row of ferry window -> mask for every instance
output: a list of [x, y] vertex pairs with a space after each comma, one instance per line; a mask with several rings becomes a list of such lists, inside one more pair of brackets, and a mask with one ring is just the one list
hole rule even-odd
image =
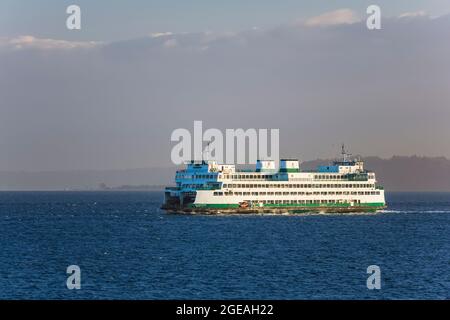
[[313, 195], [380, 195], [380, 191], [357, 191], [359, 192], [354, 191], [350, 192], [351, 191], [347, 191], [331, 192], [333, 191], [325, 192], [232, 192], [230, 191], [226, 192], [222, 192], [218, 191], [213, 193], [215, 197], [216, 196], [246, 196], [250, 195], [255, 196], [273, 196], [273, 195], [277, 196], [281, 195], [285, 196], [290, 195], [304, 195], [308, 196]]
[[335, 203], [348, 203], [352, 202], [357, 203], [362, 203], [357, 199], [353, 200], [343, 199], [336, 200], [332, 199], [334, 200], [261, 200], [257, 201], [258, 203], [267, 204], [317, 204], [322, 203], [320, 204]]
[[176, 178], [187, 179], [215, 179], [216, 177], [216, 175], [210, 174], [203, 174], [189, 175], [181, 174], [176, 176], [178, 177]]
[[374, 187], [374, 184], [223, 184], [223, 188], [370, 188]]
[[[224, 174], [223, 179], [247, 180], [272, 180], [277, 175], [259, 174]], [[176, 178], [191, 179], [215, 179], [217, 175], [209, 174], [197, 174], [191, 175], [179, 174]], [[337, 174], [335, 175], [314, 175], [314, 179], [319, 180], [344, 180], [347, 178], [343, 175]]]

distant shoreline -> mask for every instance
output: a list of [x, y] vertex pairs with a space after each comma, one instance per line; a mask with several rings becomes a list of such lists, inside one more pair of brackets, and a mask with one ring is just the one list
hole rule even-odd
[[[177, 167], [169, 168], [149, 168], [99, 171], [94, 170], [66, 172], [10, 172], [0, 171], [0, 190], [9, 191], [128, 191], [149, 191], [162, 190], [167, 184], [174, 184], [174, 177]], [[363, 157], [367, 169], [377, 172], [377, 181], [386, 190], [412, 192], [450, 192], [450, 160], [443, 157], [394, 156], [388, 160], [377, 157]], [[317, 160], [301, 162], [300, 166], [303, 171], [312, 170], [331, 161], [331, 160], [317, 159]]]

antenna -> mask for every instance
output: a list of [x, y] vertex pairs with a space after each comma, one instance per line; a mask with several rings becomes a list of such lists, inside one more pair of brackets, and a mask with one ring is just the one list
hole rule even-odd
[[347, 162], [347, 156], [348, 156], [352, 155], [348, 153], [345, 151], [345, 145], [346, 144], [342, 143], [341, 148], [341, 152], [343, 160], [343, 162]]
[[[206, 147], [202, 153], [202, 161], [204, 160], [208, 161], [209, 159], [209, 147], [212, 141], [210, 141], [208, 142]], [[204, 155], [204, 154], [206, 154], [205, 158]]]

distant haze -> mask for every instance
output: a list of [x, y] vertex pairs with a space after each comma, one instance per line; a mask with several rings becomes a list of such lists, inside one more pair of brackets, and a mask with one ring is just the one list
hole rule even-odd
[[[149, 168], [117, 170], [64, 171], [30, 172], [0, 172], [0, 191], [11, 190], [103, 190], [107, 189], [120, 190], [162, 190], [165, 185], [174, 185], [174, 178], [176, 167], [170, 168]], [[401, 157], [397, 156], [389, 159], [383, 159], [376, 157], [365, 157], [365, 167], [369, 170], [376, 172], [378, 184], [384, 186], [387, 191], [450, 191], [450, 160], [445, 158], [409, 157]], [[301, 169], [306, 170], [314, 169], [319, 165], [330, 163], [331, 159], [325, 160], [314, 160], [301, 163]]]
[[363, 13], [348, 9], [299, 21], [289, 21], [277, 27], [229, 32], [211, 32], [161, 33], [120, 41], [72, 41], [25, 34], [0, 37], [0, 172], [102, 170], [170, 167], [171, 133], [176, 128], [192, 129], [194, 120], [203, 120], [205, 128], [280, 128], [281, 156], [298, 157], [304, 160], [334, 157], [344, 141], [352, 153], [383, 157], [419, 155], [450, 157], [450, 15], [430, 16], [424, 13], [413, 13], [383, 18], [382, 30], [370, 31], [366, 28]]

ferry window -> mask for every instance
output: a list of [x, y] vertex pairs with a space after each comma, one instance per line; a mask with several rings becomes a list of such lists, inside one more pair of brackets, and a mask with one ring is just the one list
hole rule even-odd
[[289, 195], [289, 192], [283, 192], [283, 195]]

